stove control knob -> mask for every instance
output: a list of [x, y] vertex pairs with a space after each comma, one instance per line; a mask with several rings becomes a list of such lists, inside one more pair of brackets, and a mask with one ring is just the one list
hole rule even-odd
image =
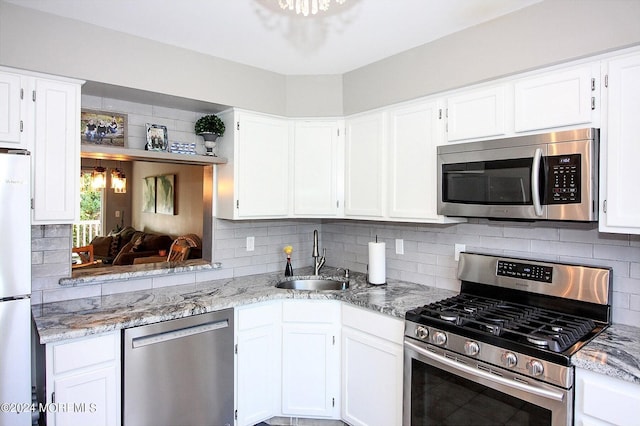
[[534, 359], [527, 363], [527, 367], [530, 374], [537, 377], [542, 375], [544, 371], [544, 367], [542, 363], [539, 361]]
[[445, 333], [440, 331], [436, 331], [432, 336], [432, 340], [434, 344], [441, 346], [442, 346], [446, 343], [447, 339], [447, 337]]
[[478, 343], [474, 341], [466, 341], [464, 345], [464, 351], [466, 355], [470, 356], [474, 356], [476, 355], [480, 352], [480, 348]]
[[421, 339], [424, 340], [429, 336], [429, 332], [427, 328], [422, 326], [418, 326], [415, 331], [416, 336]]
[[512, 368], [516, 366], [517, 362], [517, 358], [515, 354], [511, 352], [504, 352], [501, 357], [502, 364], [508, 368]]

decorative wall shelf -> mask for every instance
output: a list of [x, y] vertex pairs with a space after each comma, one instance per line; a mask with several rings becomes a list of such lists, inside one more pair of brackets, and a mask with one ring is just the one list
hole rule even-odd
[[81, 158], [85, 158], [124, 161], [140, 161], [197, 165], [202, 165], [223, 164], [227, 163], [227, 158], [198, 155], [177, 154], [158, 151], [149, 151], [137, 149], [118, 148], [101, 145], [95, 145], [81, 144]]

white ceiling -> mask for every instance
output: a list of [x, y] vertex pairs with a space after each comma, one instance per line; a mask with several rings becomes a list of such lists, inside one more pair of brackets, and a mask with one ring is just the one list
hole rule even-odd
[[526, 7], [543, 0], [347, 0], [343, 6], [332, 0], [329, 11], [310, 17], [298, 16], [279, 7], [278, 0], [5, 0], [14, 4], [43, 11], [130, 34], [287, 75], [341, 74], [450, 34]]

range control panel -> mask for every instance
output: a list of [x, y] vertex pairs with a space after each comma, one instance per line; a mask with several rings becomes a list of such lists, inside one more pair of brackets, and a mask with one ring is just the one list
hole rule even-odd
[[574, 154], [572, 155], [563, 155], [546, 157], [546, 161], [548, 166], [548, 173], [549, 183], [547, 186], [547, 204], [558, 204], [581, 203], [581, 197], [580, 185], [581, 179], [581, 154]]
[[499, 260], [498, 259], [496, 275], [538, 281], [548, 283], [552, 283], [553, 268], [549, 266], [545, 266], [516, 262], [511, 262]]

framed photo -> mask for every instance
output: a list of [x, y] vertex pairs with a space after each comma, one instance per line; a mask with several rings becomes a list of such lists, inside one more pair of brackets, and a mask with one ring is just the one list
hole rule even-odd
[[175, 176], [173, 173], [168, 175], [156, 176], [156, 213], [162, 214], [173, 215], [175, 214], [174, 210], [175, 190]]
[[142, 211], [148, 213], [156, 213], [156, 176], [144, 178], [143, 183], [143, 189], [142, 194], [143, 198], [142, 203]]
[[146, 141], [147, 139], [146, 149], [150, 151], [166, 151], [168, 143], [167, 126], [146, 123]]
[[127, 134], [127, 115], [125, 114], [108, 111], [99, 111], [87, 109], [81, 109], [81, 114], [80, 119], [81, 123], [80, 127], [81, 131], [81, 142], [88, 144], [102, 144], [111, 146], [124, 147]]

